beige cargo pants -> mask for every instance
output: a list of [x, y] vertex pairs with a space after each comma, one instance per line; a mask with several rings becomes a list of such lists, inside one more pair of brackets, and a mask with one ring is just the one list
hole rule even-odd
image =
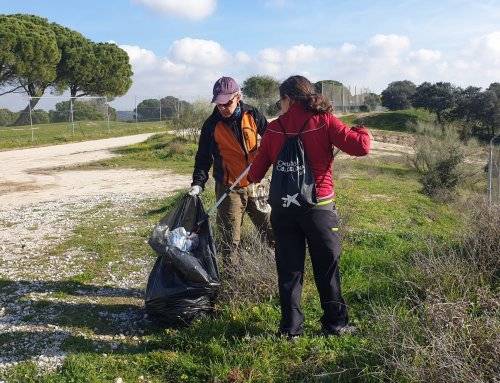
[[[235, 265], [238, 260], [238, 248], [241, 237], [241, 228], [245, 212], [248, 214], [252, 222], [260, 233], [261, 239], [266, 241], [273, 250], [274, 248], [274, 239], [270, 222], [270, 211], [265, 211], [257, 199], [252, 197], [252, 192], [251, 187], [236, 188], [228, 195], [218, 208], [217, 215], [217, 224], [221, 237], [221, 249], [223, 264], [224, 267]], [[223, 195], [226, 190], [226, 186], [216, 182], [216, 193], [217, 199]]]

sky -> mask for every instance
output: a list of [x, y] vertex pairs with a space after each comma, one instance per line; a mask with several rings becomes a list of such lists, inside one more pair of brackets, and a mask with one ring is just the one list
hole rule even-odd
[[[68, 0], [0, 0], [0, 14], [25, 13], [38, 15], [78, 31], [96, 42], [114, 42], [128, 53], [134, 73], [133, 84], [127, 95], [114, 100], [112, 105], [122, 110], [133, 109], [135, 100], [171, 95], [191, 101], [210, 98], [213, 82], [223, 75], [232, 76], [240, 82], [252, 75], [265, 74], [282, 81], [292, 74], [303, 74], [311, 80], [334, 79], [352, 87], [368, 88], [379, 94], [391, 81], [408, 79], [417, 84], [426, 81], [448, 81], [460, 86], [472, 85], [486, 87], [492, 82], [500, 82], [500, 0], [399, 0], [371, 0], [105, 0], [72, 1]], [[26, 101], [19, 96], [0, 96], [0, 107], [22, 108]]]

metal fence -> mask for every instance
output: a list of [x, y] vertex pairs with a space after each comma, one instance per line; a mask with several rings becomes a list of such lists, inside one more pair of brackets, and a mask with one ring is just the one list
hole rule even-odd
[[[26, 107], [18, 111], [12, 111], [0, 105], [0, 141], [28, 141], [35, 142], [40, 140], [41, 136], [51, 136], [62, 141], [66, 141], [68, 136], [75, 135], [86, 136], [99, 134], [103, 136], [111, 134], [118, 129], [129, 130], [135, 125], [137, 131], [148, 124], [148, 128], [153, 124], [165, 127], [163, 122], [171, 117], [172, 111], [162, 110], [161, 104], [156, 107], [146, 107], [138, 105], [138, 98], [129, 101], [129, 106], [122, 108], [113, 108], [106, 97], [84, 97], [48, 96], [26, 98]], [[178, 106], [178, 114], [182, 110], [182, 106]]]
[[339, 83], [327, 82], [322, 82], [320, 86], [321, 94], [330, 100], [337, 113], [347, 113], [363, 111], [363, 107], [365, 106], [367, 97], [371, 92], [368, 88], [359, 86], [344, 85]]
[[489, 162], [488, 171], [488, 198], [489, 204], [500, 204], [500, 135], [497, 135], [490, 140]]
[[[88, 136], [92, 133], [94, 136], [98, 133], [103, 136], [119, 129], [131, 130], [132, 125], [136, 124], [136, 130], [140, 130], [148, 124], [165, 126], [165, 121], [178, 119], [186, 108], [195, 105], [172, 96], [160, 97], [129, 95], [120, 100], [122, 107], [114, 107], [106, 97], [84, 97], [52, 96], [48, 95], [41, 97], [31, 97], [26, 99], [26, 107], [19, 111], [10, 111], [0, 105], [0, 141], [40, 141], [42, 135], [46, 141], [49, 135], [63, 142], [71, 135]], [[321, 93], [330, 99], [335, 108], [337, 113], [348, 113], [362, 111], [366, 97], [370, 92], [367, 88], [355, 86], [347, 86], [336, 83], [323, 82], [321, 86]], [[275, 117], [279, 111], [261, 106], [254, 100], [248, 100], [254, 102], [256, 106], [260, 106], [263, 113], [270, 117]]]

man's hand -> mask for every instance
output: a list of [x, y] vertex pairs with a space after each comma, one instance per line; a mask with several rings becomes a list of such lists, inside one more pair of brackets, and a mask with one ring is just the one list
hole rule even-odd
[[193, 185], [188, 192], [189, 195], [194, 196], [198, 195], [200, 194], [202, 190], [201, 186], [197, 185]]

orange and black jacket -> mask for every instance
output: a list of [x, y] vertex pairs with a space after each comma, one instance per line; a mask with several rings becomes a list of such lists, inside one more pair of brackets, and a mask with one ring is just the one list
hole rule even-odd
[[[208, 173], [213, 163], [213, 176], [216, 181], [225, 185], [231, 185], [253, 160], [257, 154], [258, 142], [258, 135], [262, 136], [267, 128], [267, 119], [255, 108], [240, 101], [241, 113], [240, 118], [236, 119], [231, 122], [222, 118], [216, 106], [211, 116], [204, 122], [201, 132], [195, 162], [192, 185], [198, 185], [203, 188], [209, 177]], [[245, 188], [249, 183], [245, 176], [238, 185]]]

